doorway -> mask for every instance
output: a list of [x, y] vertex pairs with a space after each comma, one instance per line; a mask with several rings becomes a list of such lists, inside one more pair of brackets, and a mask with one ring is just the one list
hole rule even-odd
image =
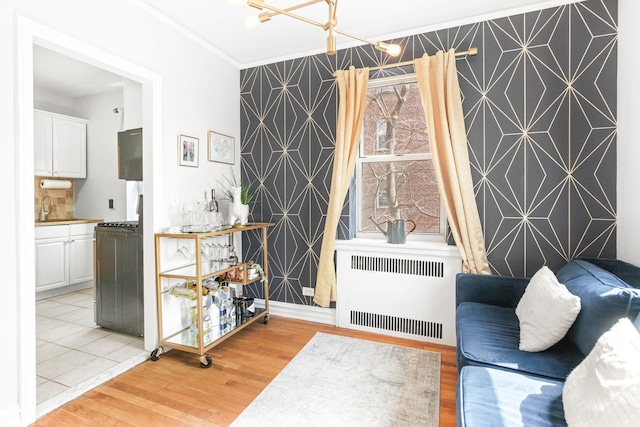
[[[87, 121], [85, 125], [87, 137], [86, 178], [73, 179], [72, 191], [62, 190], [41, 190], [38, 186], [41, 177], [36, 177], [36, 212], [44, 191], [55, 203], [51, 208], [53, 215], [62, 214], [75, 218], [91, 219], [91, 224], [74, 226], [85, 229], [88, 244], [82, 257], [75, 256], [70, 262], [82, 263], [82, 271], [91, 274], [93, 261], [90, 238], [98, 221], [110, 222], [138, 219], [131, 199], [143, 190], [143, 181], [124, 181], [117, 177], [117, 134], [125, 129], [142, 127], [141, 85], [116, 74], [35, 44], [33, 48], [34, 91], [34, 106], [38, 111], [80, 118]], [[70, 280], [67, 285], [43, 290], [37, 284], [47, 280], [42, 268], [36, 279], [36, 416], [40, 417], [95, 385], [97, 378], [109, 378], [120, 373], [133, 364], [146, 360], [142, 336], [132, 336], [98, 327], [96, 323], [96, 307], [95, 280], [86, 281], [87, 273], [83, 275], [81, 282]], [[36, 227], [36, 235], [67, 227], [40, 225]], [[45, 259], [37, 255], [37, 263], [60, 265], [55, 261]]]
[[17, 140], [17, 206], [18, 212], [17, 231], [22, 238], [16, 249], [20, 279], [17, 285], [19, 338], [18, 350], [19, 356], [18, 371], [20, 411], [23, 424], [27, 425], [36, 420], [36, 399], [35, 274], [35, 260], [33, 243], [34, 237], [33, 208], [34, 196], [33, 179], [34, 175], [33, 162], [34, 155], [33, 138], [33, 93], [33, 53], [34, 45], [42, 46], [53, 51], [121, 75], [142, 85], [143, 101], [142, 120], [145, 131], [143, 142], [144, 164], [144, 201], [146, 216], [144, 224], [144, 245], [145, 306], [144, 327], [145, 331], [144, 346], [146, 352], [154, 349], [156, 340], [155, 289], [153, 282], [153, 229], [157, 221], [154, 206], [159, 198], [154, 197], [154, 181], [160, 183], [159, 171], [154, 169], [153, 164], [162, 164], [161, 150], [153, 150], [153, 135], [161, 135], [161, 117], [159, 113], [161, 104], [160, 77], [152, 72], [95, 47], [19, 16], [17, 20], [18, 35], [17, 40]]

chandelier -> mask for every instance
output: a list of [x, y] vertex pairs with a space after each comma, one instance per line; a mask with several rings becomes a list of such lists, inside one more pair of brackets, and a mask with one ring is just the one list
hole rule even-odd
[[[250, 6], [260, 10], [269, 10], [258, 15], [254, 16], [251, 23], [255, 25], [271, 20], [271, 18], [277, 15], [284, 15], [307, 23], [321, 28], [327, 32], [327, 47], [326, 51], [328, 55], [336, 55], [336, 34], [340, 34], [353, 39], [372, 45], [377, 49], [393, 57], [399, 56], [402, 50], [401, 45], [385, 43], [380, 41], [371, 41], [336, 28], [337, 22], [337, 12], [336, 12], [338, 0], [312, 0], [283, 9], [278, 8], [267, 4], [262, 0], [247, 0], [246, 3]], [[328, 19], [326, 23], [321, 23], [296, 14], [291, 12], [321, 2], [326, 2], [328, 6]]]

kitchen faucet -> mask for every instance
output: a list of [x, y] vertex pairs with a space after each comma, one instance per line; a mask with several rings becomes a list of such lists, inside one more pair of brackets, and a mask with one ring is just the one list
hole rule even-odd
[[[46, 195], [42, 198], [41, 203], [40, 221], [46, 221], [48, 216], [51, 212], [54, 204], [52, 199], [50, 195]], [[45, 201], [48, 198], [50, 202], [48, 209], [45, 209]]]

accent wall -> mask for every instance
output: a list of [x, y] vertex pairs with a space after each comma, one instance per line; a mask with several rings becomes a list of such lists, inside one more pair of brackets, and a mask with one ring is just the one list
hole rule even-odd
[[[475, 192], [492, 272], [502, 275], [530, 276], [544, 264], [556, 269], [570, 259], [583, 256], [616, 258], [616, 206], [617, 0], [589, 0], [583, 2], [430, 32], [394, 40], [405, 48], [398, 62], [453, 48], [460, 52], [476, 46], [479, 54], [457, 60]], [[302, 295], [302, 287], [314, 287], [330, 186], [338, 94], [332, 73], [340, 68], [384, 65], [390, 59], [367, 45], [342, 50], [332, 57], [322, 54], [250, 68], [241, 71], [242, 174], [257, 192], [257, 202], [252, 206], [251, 220], [277, 223], [269, 234], [270, 299], [283, 302], [311, 305], [313, 299]], [[344, 239], [353, 235], [347, 196], [339, 233]], [[260, 259], [257, 238], [248, 238], [244, 243], [245, 258]], [[372, 72], [371, 78], [413, 71], [405, 67]]]

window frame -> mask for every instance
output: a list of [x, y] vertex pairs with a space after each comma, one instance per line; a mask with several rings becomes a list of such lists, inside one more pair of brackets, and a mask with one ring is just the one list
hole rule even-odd
[[[388, 150], [374, 150], [375, 154], [364, 156], [365, 131], [363, 126], [361, 133], [358, 152], [356, 161], [354, 177], [355, 181], [355, 208], [356, 220], [355, 222], [356, 230], [355, 234], [356, 238], [384, 238], [379, 230], [371, 231], [365, 231], [363, 230], [362, 205], [362, 173], [363, 165], [367, 163], [420, 160], [433, 160], [431, 152], [419, 154], [401, 154], [397, 155], [385, 154]], [[439, 216], [439, 231], [436, 233], [413, 233], [407, 236], [407, 240], [421, 241], [442, 242], [446, 241], [446, 236], [447, 224], [442, 197], [440, 197]], [[372, 88], [383, 87], [406, 83], [417, 83], [417, 77], [415, 73], [405, 74], [406, 75], [370, 79], [367, 90]], [[376, 135], [376, 149], [377, 147], [377, 133]]]

